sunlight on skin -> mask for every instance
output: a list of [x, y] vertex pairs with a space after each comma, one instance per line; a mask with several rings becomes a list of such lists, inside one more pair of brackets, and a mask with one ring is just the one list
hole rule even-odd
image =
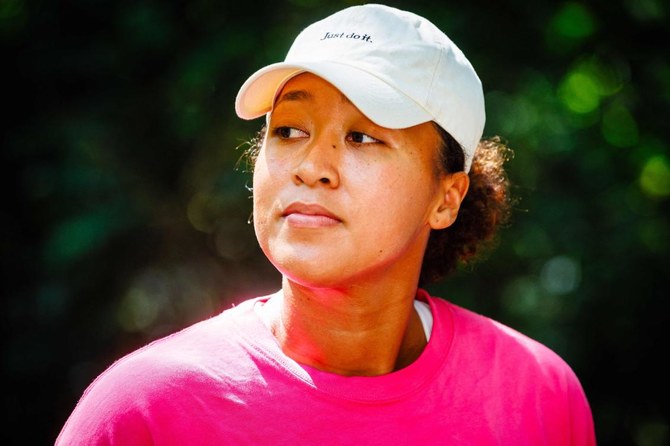
[[426, 341], [418, 318], [412, 307], [424, 252], [431, 229], [441, 229], [453, 223], [468, 186], [468, 177], [463, 173], [435, 176], [435, 166], [439, 137], [430, 122], [397, 131], [378, 126], [368, 119], [332, 85], [312, 74], [303, 74], [289, 81], [280, 95], [272, 114], [267, 135], [257, 161], [254, 176], [254, 223], [261, 247], [270, 260], [283, 274], [283, 300], [270, 302], [262, 313], [265, 321], [275, 334], [287, 355], [318, 368], [346, 375], [372, 375], [386, 373], [412, 362], [420, 353]]

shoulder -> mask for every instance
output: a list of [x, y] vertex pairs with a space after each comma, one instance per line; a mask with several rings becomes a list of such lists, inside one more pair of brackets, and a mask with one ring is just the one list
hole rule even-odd
[[247, 322], [254, 318], [253, 305], [257, 299], [252, 299], [224, 311], [217, 315], [194, 324], [177, 332], [156, 340], [118, 360], [97, 378], [86, 391], [85, 395], [107, 381], [114, 383], [119, 380], [127, 380], [131, 385], [151, 388], [161, 383], [162, 378], [173, 380], [186, 379], [193, 372], [201, 372], [208, 368], [223, 368], [237, 363], [238, 356], [243, 356], [246, 348], [244, 340], [239, 334], [243, 331], [247, 331], [252, 324]]
[[91, 384], [93, 388], [100, 380], [130, 377], [140, 378], [145, 375], [147, 371], [151, 371], [154, 378], [191, 368], [197, 368], [208, 366], [216, 358], [211, 353], [215, 351], [227, 354], [217, 356], [227, 362], [236, 351], [244, 348], [243, 342], [240, 338], [239, 333], [249, 319], [253, 317], [253, 299], [228, 309], [217, 315], [194, 324], [181, 330], [154, 341], [138, 349], [116, 361]]
[[[98, 444], [92, 438], [114, 438], [117, 442], [124, 434], [139, 438], [150, 433], [151, 420], [184, 410], [198, 402], [189, 400], [212, 393], [213, 389], [234, 385], [233, 381], [243, 374], [247, 356], [244, 340], [239, 333], [252, 312], [254, 299], [243, 303], [220, 314], [153, 342], [123, 357], [115, 362], [95, 379], [84, 392], [66, 423], [59, 437], [59, 444], [67, 444], [71, 440], [78, 444]], [[90, 442], [81, 443], [83, 436]], [[139, 441], [127, 444], [141, 444]]]
[[497, 415], [508, 417], [511, 423], [516, 418], [526, 420], [522, 425], [526, 429], [541, 426], [542, 432], [550, 432], [565, 440], [563, 444], [593, 444], [593, 422], [589, 404], [579, 379], [567, 362], [551, 349], [539, 342], [500, 322], [440, 299], [434, 299], [438, 317], [444, 322], [453, 324], [453, 341], [446, 360], [446, 369], [452, 385], [463, 390], [468, 397], [485, 401], [488, 408], [501, 407]]
[[562, 368], [567, 366], [564, 360], [550, 348], [513, 328], [488, 317], [439, 298], [432, 298], [440, 318], [446, 319], [452, 324], [456, 341], [466, 345], [470, 348], [474, 348], [489, 356], [494, 353], [499, 353], [502, 348], [508, 357], [516, 359], [524, 358], [531, 363], [545, 364]]
[[510, 387], [534, 388], [539, 391], [565, 395], [576, 393], [582, 398], [582, 389], [578, 379], [573, 370], [563, 358], [547, 346], [504, 324], [490, 318], [441, 299], [433, 298], [440, 317], [453, 324], [453, 343], [450, 355], [462, 364], [467, 364], [474, 369], [472, 374], [479, 375], [486, 373], [490, 375], [495, 374], [497, 381], [507, 382]]

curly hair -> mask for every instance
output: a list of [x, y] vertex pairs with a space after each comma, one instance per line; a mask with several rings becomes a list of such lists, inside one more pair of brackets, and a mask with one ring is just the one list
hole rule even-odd
[[[505, 162], [511, 158], [512, 152], [497, 136], [480, 142], [475, 152], [469, 173], [470, 187], [461, 205], [455, 222], [447, 228], [431, 232], [424, 258], [419, 282], [421, 286], [436, 282], [447, 277], [455, 272], [459, 265], [472, 263], [483, 250], [494, 242], [497, 230], [509, 220], [512, 204], [510, 193], [509, 181], [503, 166]], [[446, 173], [462, 171], [464, 167], [464, 154], [461, 146], [450, 134], [438, 125], [434, 124], [443, 141], [439, 153], [440, 168]]]
[[[455, 272], [459, 265], [472, 263], [483, 250], [494, 242], [497, 230], [509, 220], [512, 204], [509, 189], [509, 181], [503, 166], [506, 161], [512, 157], [512, 151], [497, 137], [481, 140], [476, 150], [469, 173], [470, 187], [460, 207], [456, 220], [450, 227], [440, 230], [432, 230], [423, 259], [419, 283], [422, 286], [442, 280]], [[433, 123], [441, 138], [435, 174], [439, 175], [464, 170], [464, 152], [459, 143], [446, 131], [437, 124]], [[256, 136], [250, 140], [242, 158], [246, 160], [248, 166], [252, 171], [266, 131], [264, 125]]]

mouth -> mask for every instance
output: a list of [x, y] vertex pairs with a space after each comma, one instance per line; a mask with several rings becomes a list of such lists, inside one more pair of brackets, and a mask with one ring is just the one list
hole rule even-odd
[[290, 205], [282, 212], [281, 216], [290, 224], [297, 227], [315, 228], [333, 226], [342, 222], [341, 218], [336, 215], [321, 205], [295, 202]]

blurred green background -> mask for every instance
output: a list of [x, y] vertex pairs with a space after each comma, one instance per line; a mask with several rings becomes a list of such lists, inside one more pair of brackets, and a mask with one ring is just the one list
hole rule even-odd
[[[356, 2], [308, 0], [247, 1], [90, 1], [0, 0], [0, 37], [3, 65], [2, 166], [7, 182], [2, 206], [3, 338], [5, 444], [51, 444], [85, 387], [116, 358], [150, 341], [219, 312], [244, 299], [276, 289], [280, 279], [257, 247], [251, 226], [250, 175], [238, 161], [245, 143], [261, 124], [237, 119], [232, 106], [239, 85], [259, 66], [282, 59], [296, 33], [312, 21]], [[551, 346], [569, 362], [582, 381], [594, 413], [599, 445], [670, 445], [668, 386], [668, 305], [670, 172], [669, 129], [670, 108], [669, 5], [663, 0], [446, 2], [418, 0], [388, 2], [428, 17], [455, 40], [475, 66], [485, 86], [488, 114], [485, 136], [502, 135], [517, 153], [508, 168], [519, 200], [511, 225], [503, 231], [499, 245], [484, 261], [431, 291], [504, 322]]]

